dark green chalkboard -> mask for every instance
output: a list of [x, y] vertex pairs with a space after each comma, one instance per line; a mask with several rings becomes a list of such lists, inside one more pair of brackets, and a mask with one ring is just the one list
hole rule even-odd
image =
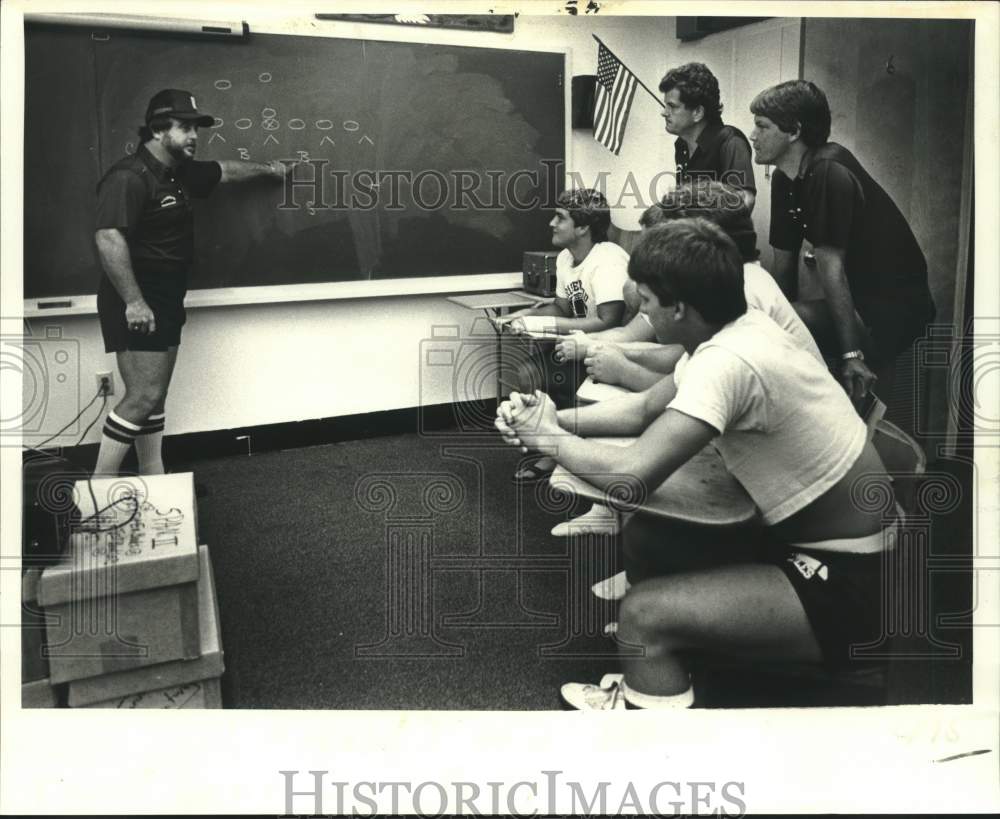
[[[94, 294], [100, 276], [92, 245], [95, 186], [106, 168], [138, 145], [137, 131], [149, 97], [163, 86], [192, 90], [199, 108], [217, 117], [216, 126], [200, 131], [199, 159], [307, 159], [298, 170], [299, 183], [322, 178], [323, 184], [280, 185], [257, 183], [223, 186], [197, 207], [197, 259], [191, 287], [216, 288], [519, 271], [522, 250], [549, 246], [548, 216], [537, 205], [549, 204], [562, 185], [565, 144], [563, 54], [298, 36], [252, 35], [241, 41], [179, 38], [174, 36], [30, 25], [26, 27], [25, 202], [25, 297]], [[420, 193], [413, 194], [410, 181], [420, 181]]]

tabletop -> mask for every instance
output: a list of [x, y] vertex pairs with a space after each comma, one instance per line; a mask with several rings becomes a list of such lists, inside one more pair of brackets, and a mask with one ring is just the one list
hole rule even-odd
[[[710, 444], [677, 470], [662, 484], [646, 498], [637, 511], [669, 519], [688, 523], [723, 526], [743, 524], [753, 521], [757, 515], [757, 508], [745, 490], [728, 471], [716, 449]], [[553, 489], [606, 504], [608, 500], [605, 492], [558, 465], [548, 480]], [[633, 438], [591, 438], [597, 443], [625, 446], [633, 442]]]
[[471, 309], [496, 309], [512, 307], [531, 307], [551, 300], [543, 297], [530, 295], [522, 291], [507, 291], [505, 292], [479, 293], [448, 296], [448, 300], [461, 306]]

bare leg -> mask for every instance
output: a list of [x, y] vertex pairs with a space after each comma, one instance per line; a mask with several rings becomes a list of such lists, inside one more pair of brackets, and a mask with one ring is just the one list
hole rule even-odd
[[819, 662], [823, 657], [802, 606], [790, 582], [778, 567], [764, 564], [741, 564], [704, 571], [648, 580], [631, 589], [621, 605], [618, 638], [625, 644], [643, 646], [646, 656], [638, 658], [624, 654], [622, 658], [626, 684], [637, 692], [658, 696], [668, 696], [686, 691], [690, 685], [687, 671], [677, 652], [691, 649], [753, 658]]
[[105, 475], [118, 474], [124, 459], [155, 407], [162, 406], [173, 365], [173, 357], [169, 351], [121, 351], [117, 355], [118, 368], [125, 386], [124, 396], [106, 418], [94, 474]]
[[176, 347], [171, 351], [124, 351], [117, 353], [118, 368], [125, 384], [125, 393], [122, 399], [114, 409], [115, 414], [133, 424], [141, 425], [155, 409], [163, 406], [176, 357]]
[[178, 346], [169, 347], [167, 353], [168, 358], [167, 363], [166, 382], [163, 389], [162, 396], [152, 410], [150, 414], [159, 414], [165, 412], [165, 401], [176, 363], [178, 352]]
[[160, 399], [156, 404], [148, 417], [146, 424], [136, 438], [135, 443], [139, 473], [145, 475], [152, 475], [163, 474], [165, 470], [162, 454], [162, 444], [165, 419], [165, 400], [176, 362], [177, 354], [177, 346], [168, 349], [167, 354], [168, 358], [166, 378], [167, 384]]

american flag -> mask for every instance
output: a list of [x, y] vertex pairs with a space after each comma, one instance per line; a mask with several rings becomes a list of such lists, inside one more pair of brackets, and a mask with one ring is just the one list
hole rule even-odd
[[595, 139], [617, 155], [620, 150], [638, 80], [603, 44], [599, 43], [594, 123], [593, 130]]

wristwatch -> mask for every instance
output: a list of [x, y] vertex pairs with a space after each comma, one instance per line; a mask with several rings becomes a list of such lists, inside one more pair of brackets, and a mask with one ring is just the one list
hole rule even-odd
[[852, 350], [842, 354], [841, 357], [844, 361], [855, 359], [863, 362], [865, 360], [865, 356], [861, 350]]

